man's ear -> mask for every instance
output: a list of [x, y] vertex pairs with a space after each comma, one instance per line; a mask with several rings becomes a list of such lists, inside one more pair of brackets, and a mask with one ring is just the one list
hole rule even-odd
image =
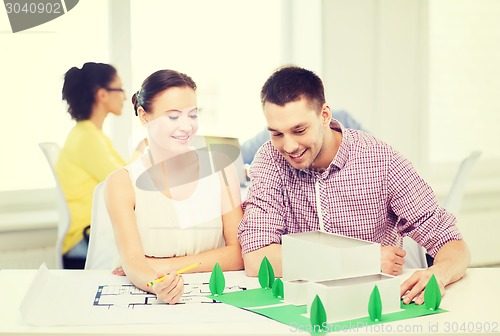
[[332, 113], [330, 108], [326, 103], [322, 105], [321, 116], [323, 119], [323, 124], [328, 126], [328, 128], [332, 117]]

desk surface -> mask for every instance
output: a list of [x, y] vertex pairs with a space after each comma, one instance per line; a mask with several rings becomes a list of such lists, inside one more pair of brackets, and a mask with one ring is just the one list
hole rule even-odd
[[[238, 322], [231, 321], [208, 323], [196, 323], [196, 315], [188, 326], [183, 323], [127, 325], [69, 326], [47, 327], [36, 327], [24, 324], [18, 310], [26, 291], [33, 279], [36, 270], [0, 270], [0, 284], [3, 291], [3, 302], [0, 308], [0, 334], [6, 333], [19, 335], [38, 334], [60, 334], [101, 335], [118, 334], [123, 335], [138, 334], [142, 335], [179, 334], [239, 334], [296, 334], [295, 330], [289, 326], [282, 324], [261, 316], [248, 312], [248, 321]], [[364, 333], [424, 334], [433, 333], [439, 334], [448, 333], [474, 333], [490, 330], [500, 334], [500, 294], [496, 289], [500, 280], [500, 268], [485, 268], [483, 269], [468, 269], [463, 279], [458, 282], [447, 287], [447, 291], [440, 306], [450, 312], [396, 322], [364, 327], [352, 333]], [[243, 272], [225, 272], [226, 279], [237, 279], [250, 287], [258, 287], [258, 279], [245, 277]], [[97, 276], [108, 275], [108, 271], [84, 271], [50, 270], [50, 272], [64, 272], [76, 277], [81, 276], [82, 272], [92, 272]], [[210, 278], [208, 273], [183, 275], [186, 281], [195, 281], [201, 279]], [[411, 274], [407, 272], [400, 277], [402, 281]]]

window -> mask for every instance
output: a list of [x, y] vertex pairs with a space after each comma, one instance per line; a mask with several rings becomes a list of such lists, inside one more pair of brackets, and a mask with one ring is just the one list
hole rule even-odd
[[[170, 68], [190, 74], [198, 85], [199, 104], [203, 109], [200, 119], [202, 132], [237, 136], [243, 140], [250, 137], [263, 127], [264, 121], [259, 98], [260, 88], [269, 75], [282, 62], [281, 43], [281, 0], [242, 2], [223, 0], [206, 1], [198, 0], [176, 1], [150, 0], [146, 1], [130, 1], [130, 19], [132, 51], [123, 50], [131, 53], [132, 86], [136, 91], [145, 77], [158, 69]], [[68, 13], [52, 21], [24, 32], [11, 34], [7, 15], [0, 22], [2, 53], [0, 90], [3, 100], [0, 128], [4, 161], [0, 176], [0, 190], [31, 189], [53, 187], [53, 180], [50, 170], [37, 144], [44, 141], [53, 141], [63, 145], [67, 134], [74, 124], [66, 112], [66, 104], [60, 100], [64, 73], [72, 66], [79, 66], [88, 61], [113, 63], [110, 50], [110, 13], [108, 1], [90, 0], [81, 2]], [[113, 120], [103, 126], [118, 146], [127, 141], [122, 133], [114, 137], [108, 126], [117, 120]], [[131, 104], [125, 104], [123, 117], [133, 115]], [[134, 117], [134, 129], [142, 129]], [[132, 93], [127, 93], [128, 102]]]
[[[202, 110], [200, 114], [200, 131], [206, 134], [236, 136], [243, 140], [249, 138], [262, 129], [265, 123], [260, 103], [260, 89], [267, 78], [275, 68], [281, 65], [282, 56], [281, 49], [281, 0], [260, 0], [243, 2], [227, 0], [184, 0], [131, 1], [132, 84], [133, 90], [137, 91], [142, 81], [151, 73], [160, 69], [173, 69], [190, 75], [197, 83], [198, 102]], [[139, 122], [134, 122], [134, 128], [139, 129]]]
[[2, 76], [0, 83], [0, 89], [2, 100], [2, 119], [0, 123], [0, 130], [2, 154], [2, 164], [0, 170], [0, 191], [7, 190], [46, 188], [54, 186], [53, 177], [42, 153], [37, 144], [46, 141], [53, 141], [62, 145], [73, 124], [66, 110], [65, 102], [60, 101], [64, 73], [72, 66], [81, 67], [84, 62], [91, 61], [109, 62], [108, 39], [108, 4], [104, 0], [79, 1], [77, 6], [66, 14], [50, 22], [23, 32], [12, 34], [7, 16], [0, 16], [0, 37], [1, 53], [0, 72]]
[[[156, 69], [170, 68], [190, 74], [198, 85], [199, 104], [204, 108], [201, 117], [202, 131], [248, 138], [262, 128], [264, 123], [259, 97], [259, 90], [269, 74], [281, 63], [281, 0], [266, 1], [262, 0], [243, 3], [227, 0], [203, 1], [199, 0], [177, 1], [131, 1], [132, 87], [138, 89], [142, 80]], [[52, 21], [24, 32], [12, 34], [6, 15], [0, 22], [0, 30], [7, 32], [0, 35], [2, 53], [0, 90], [3, 98], [1, 126], [3, 157], [9, 159], [10, 164], [3, 164], [0, 176], [0, 190], [47, 188], [53, 186], [52, 176], [37, 143], [51, 140], [62, 145], [73, 124], [61, 99], [61, 91], [64, 73], [72, 66], [81, 67], [84, 62], [91, 61], [110, 62], [109, 23], [108, 2], [92, 0], [79, 3], [72, 11]], [[124, 117], [131, 114], [131, 103], [124, 106]], [[140, 129], [139, 123], [134, 120], [134, 128]], [[128, 139], [112, 139], [124, 142]]]

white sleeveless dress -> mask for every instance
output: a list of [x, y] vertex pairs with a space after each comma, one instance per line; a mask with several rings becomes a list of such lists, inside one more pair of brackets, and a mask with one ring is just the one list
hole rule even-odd
[[139, 158], [124, 168], [129, 172], [129, 174], [135, 191], [136, 199], [135, 211], [137, 224], [145, 255], [153, 257], [171, 257], [191, 255], [225, 246], [225, 241], [223, 236], [221, 196], [221, 186], [218, 174], [212, 174], [206, 177], [199, 179], [195, 190], [189, 198], [180, 201], [170, 199], [158, 190], [154, 191], [141, 187], [137, 182], [138, 178], [146, 172], [149, 167], [144, 167], [143, 158]]

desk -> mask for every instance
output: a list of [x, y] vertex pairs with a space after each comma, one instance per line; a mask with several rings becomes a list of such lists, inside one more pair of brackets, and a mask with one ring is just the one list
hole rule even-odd
[[[0, 308], [0, 334], [6, 333], [20, 335], [50, 334], [97, 335], [119, 335], [206, 334], [218, 335], [267, 334], [281, 335], [286, 334], [297, 334], [291, 327], [252, 313], [248, 312], [248, 321], [242, 322], [231, 321], [211, 323], [196, 323], [196, 317], [193, 315], [193, 323], [188, 326], [184, 324], [152, 325], [116, 325], [82, 326], [38, 327], [26, 325], [22, 322], [18, 308], [27, 288], [31, 282], [36, 270], [0, 270], [0, 283], [3, 293], [2, 304]], [[496, 334], [500, 333], [500, 294], [496, 289], [500, 280], [500, 268], [469, 269], [462, 280], [447, 287], [447, 292], [441, 303], [441, 307], [450, 312], [434, 315], [359, 329], [355, 334], [366, 333], [420, 334], [431, 333], [442, 334], [448, 332], [454, 333], [471, 332], [477, 331], [479, 325], [484, 329], [488, 323], [490, 330], [496, 326]], [[242, 272], [225, 272], [226, 279], [238, 279], [243, 282], [249, 287], [258, 287], [258, 282], [256, 278], [246, 278]], [[94, 272], [96, 276], [107, 275], [108, 271], [88, 271], [50, 270], [50, 272], [73, 272], [74, 276], [79, 276], [79, 272]], [[210, 277], [208, 273], [183, 275], [186, 281], [194, 281], [201, 278], [205, 279]], [[401, 277], [402, 281], [409, 276], [411, 272], [405, 272]]]

